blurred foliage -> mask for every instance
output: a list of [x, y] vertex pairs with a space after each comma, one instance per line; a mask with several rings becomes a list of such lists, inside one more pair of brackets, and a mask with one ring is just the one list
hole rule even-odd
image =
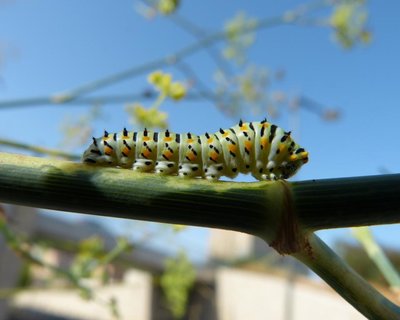
[[244, 64], [247, 60], [246, 55], [246, 50], [254, 43], [256, 35], [254, 31], [248, 31], [243, 34], [243, 30], [249, 30], [254, 29], [257, 23], [256, 19], [248, 17], [244, 12], [240, 12], [234, 17], [226, 23], [224, 28], [226, 34], [227, 44], [223, 51], [223, 55], [226, 59], [231, 60], [240, 65]]
[[174, 13], [177, 9], [180, 3], [180, 0], [158, 0], [156, 6], [158, 10], [161, 14], [168, 15]]
[[167, 121], [168, 115], [167, 113], [161, 111], [154, 107], [148, 108], [143, 107], [140, 103], [133, 103], [135, 104], [130, 104], [125, 107], [125, 111], [129, 114], [130, 122], [134, 124], [139, 124], [146, 128], [155, 128], [166, 129], [168, 125]]
[[[112, 262], [123, 254], [131, 250], [132, 246], [127, 240], [126, 238], [118, 238], [116, 246], [110, 250], [105, 249], [103, 240], [100, 237], [94, 236], [79, 242], [77, 251], [71, 264], [68, 271], [77, 279], [92, 278], [97, 278], [103, 285], [108, 283], [110, 278], [109, 270], [109, 266]], [[94, 293], [90, 291], [81, 290], [81, 296], [85, 299], [92, 299]], [[114, 308], [115, 304], [109, 307]]]
[[334, 28], [337, 41], [346, 49], [352, 48], [357, 42], [368, 43], [371, 41], [371, 35], [366, 26], [368, 19], [368, 13], [365, 7], [365, 0], [345, 0], [339, 2], [334, 8], [330, 21], [331, 26]]
[[160, 283], [165, 295], [169, 307], [175, 319], [180, 319], [185, 315], [188, 298], [190, 291], [194, 284], [196, 275], [194, 267], [188, 259], [185, 252], [181, 251], [175, 258], [166, 259], [166, 267], [164, 273], [161, 278]]
[[90, 138], [93, 134], [93, 121], [101, 117], [102, 113], [100, 106], [92, 106], [87, 113], [82, 115], [78, 117], [71, 115], [65, 116], [61, 124], [61, 131], [63, 135], [63, 139], [61, 143], [64, 149], [73, 149], [85, 145]]
[[171, 226], [172, 230], [176, 233], [180, 232], [186, 229], [188, 227], [185, 225], [175, 224], [171, 224]]
[[118, 301], [113, 297], [112, 297], [109, 302], [109, 304], [112, 316], [115, 318], [113, 319], [120, 319], [120, 315], [118, 307]]
[[163, 73], [162, 71], [155, 71], [148, 76], [149, 83], [153, 84], [156, 89], [164, 96], [169, 97], [177, 101], [182, 99], [186, 94], [186, 89], [182, 82], [172, 82], [172, 75], [167, 73]]
[[129, 104], [125, 107], [125, 111], [130, 115], [130, 122], [140, 125], [147, 128], [155, 128], [166, 129], [168, 125], [167, 120], [168, 114], [159, 110], [159, 108], [166, 99], [169, 98], [175, 101], [179, 101], [185, 97], [187, 89], [183, 83], [177, 81], [173, 82], [171, 74], [165, 73], [161, 71], [155, 71], [148, 76], [148, 82], [154, 86], [154, 87], [159, 93], [158, 97], [154, 103], [148, 108], [146, 108], [142, 105], [138, 103]]
[[232, 77], [227, 77], [223, 72], [217, 72], [214, 78], [217, 83], [216, 94], [218, 98], [220, 110], [231, 116], [234, 115], [244, 114], [248, 115], [250, 113], [263, 116], [263, 118], [267, 113], [270, 118], [278, 115], [279, 106], [287, 101], [287, 97], [283, 92], [277, 91], [273, 91], [271, 88], [273, 81], [279, 81], [283, 79], [283, 75], [282, 71], [272, 72], [263, 67], [252, 65], [247, 65], [242, 73]]
[[75, 256], [70, 268], [74, 275], [78, 277], [87, 278], [91, 277], [94, 270], [97, 266], [97, 261], [103, 258], [105, 248], [103, 241], [100, 237], [95, 236], [82, 240], [78, 245], [78, 250]]
[[[339, 242], [334, 245], [339, 253], [350, 266], [358, 273], [363, 277], [368, 280], [382, 285], [387, 286], [387, 282], [386, 280], [376, 265], [372, 263], [369, 257], [365, 251], [361, 246], [357, 245], [350, 244], [346, 242]], [[400, 252], [396, 250], [390, 249], [384, 249], [385, 254], [389, 258], [393, 265], [395, 269], [400, 270]]]
[[[106, 303], [102, 300], [97, 300], [96, 293], [91, 288], [84, 284], [83, 279], [95, 276], [97, 271], [101, 271], [102, 279], [107, 271], [107, 266], [125, 252], [132, 249], [132, 247], [125, 238], [118, 239], [116, 246], [110, 250], [106, 250], [102, 240], [98, 237], [92, 237], [84, 240], [79, 243], [77, 252], [75, 258], [71, 264], [67, 269], [47, 261], [46, 257], [46, 253], [53, 248], [47, 244], [43, 244], [38, 241], [34, 241], [24, 236], [17, 234], [9, 225], [1, 207], [0, 208], [0, 233], [9, 247], [14, 251], [17, 256], [21, 257], [24, 262], [20, 279], [19, 284], [25, 288], [31, 284], [34, 277], [32, 267], [35, 266], [47, 271], [55, 277], [62, 279], [69, 285], [78, 290], [80, 297], [86, 300], [92, 300], [102, 305], [106, 304], [114, 318], [118, 319], [117, 302], [112, 299]], [[18, 287], [17, 291], [11, 290], [10, 295], [16, 292], [22, 287]], [[49, 285], [50, 281], [45, 283]]]
[[32, 284], [33, 280], [31, 264], [24, 261], [23, 262], [20, 276], [16, 285], [16, 287], [22, 288], [23, 287], [28, 287]]

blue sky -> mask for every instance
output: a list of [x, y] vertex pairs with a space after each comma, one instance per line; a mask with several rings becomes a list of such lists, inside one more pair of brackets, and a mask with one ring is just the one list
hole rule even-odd
[[[349, 51], [343, 49], [335, 42], [329, 29], [306, 26], [281, 26], [261, 31], [254, 46], [248, 53], [249, 59], [258, 65], [272, 69], [285, 68], [286, 76], [278, 87], [291, 95], [304, 94], [328, 106], [338, 107], [341, 111], [341, 118], [335, 122], [323, 121], [315, 115], [303, 110], [295, 115], [289, 115], [285, 109], [274, 122], [289, 130], [291, 124], [296, 123], [295, 137], [310, 153], [310, 161], [301, 171], [295, 179], [315, 179], [379, 174], [382, 169], [395, 173], [399, 171], [400, 147], [400, 134], [398, 129], [400, 116], [399, 100], [400, 44], [396, 33], [400, 26], [398, 15], [400, 5], [398, 1], [391, 0], [384, 3], [376, 1], [369, 2], [370, 18], [369, 26], [373, 33], [373, 42], [368, 46], [359, 46]], [[0, 101], [56, 93], [161, 57], [194, 42], [193, 37], [164, 18], [144, 19], [135, 9], [139, 3], [130, 0], [114, 1], [67, 1], [33, 0], [0, 2]], [[89, 109], [84, 106], [61, 105], [28, 107], [0, 110], [0, 137], [13, 139], [59, 149], [62, 138], [60, 127], [65, 117], [78, 117]], [[255, 18], [262, 18], [275, 15], [304, 2], [300, 1], [229, 1], [215, 0], [211, 1], [183, 1], [179, 13], [208, 31], [219, 30], [223, 24], [240, 10]], [[228, 118], [217, 110], [209, 101], [183, 102], [178, 104], [166, 103], [161, 110], [169, 112], [171, 129], [177, 132], [191, 131], [199, 133], [233, 125], [238, 119]], [[94, 123], [98, 136], [105, 127], [111, 132], [131, 126], [124, 111], [124, 103], [103, 106], [103, 117]], [[203, 50], [185, 60], [212, 89], [215, 64]], [[100, 90], [100, 94], [136, 93], [147, 87], [145, 73], [143, 75]], [[192, 253], [205, 252], [207, 229], [191, 228], [181, 235], [183, 243], [191, 243]], [[400, 226], [374, 227], [376, 237], [384, 244], [399, 248], [398, 237]], [[348, 230], [334, 230], [320, 233], [329, 241], [350, 238]], [[124, 223], [119, 220], [100, 218], [118, 232]], [[175, 69], [167, 68], [178, 80], [185, 76]], [[249, 114], [245, 120], [259, 120], [264, 117]], [[86, 216], [80, 215], [68, 216], [80, 219]]]

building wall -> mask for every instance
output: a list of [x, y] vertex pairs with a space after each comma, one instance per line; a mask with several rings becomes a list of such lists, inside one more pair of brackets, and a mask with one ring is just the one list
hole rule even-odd
[[254, 237], [248, 234], [233, 231], [218, 229], [211, 229], [210, 233], [209, 246], [209, 259], [219, 261], [234, 261], [243, 259], [247, 258], [252, 254], [254, 247]]
[[289, 273], [288, 278], [234, 269], [222, 268], [216, 271], [217, 302], [218, 320], [240, 320], [244, 319], [261, 320], [269, 319], [280, 320], [335, 320], [339, 319], [354, 320], [366, 319], [361, 314], [324, 283], [313, 283], [309, 279], [297, 278]]
[[122, 283], [111, 284], [104, 287], [95, 283], [87, 284], [93, 288], [95, 295], [95, 299], [87, 301], [81, 298], [76, 290], [66, 289], [44, 289], [28, 290], [20, 293], [13, 299], [14, 318], [28, 320], [38, 319], [36, 315], [41, 314], [41, 319], [50, 319], [56, 317], [60, 319], [91, 320], [111, 320], [115, 319], [112, 315], [109, 308], [105, 302], [111, 299], [115, 299], [120, 317], [119, 320], [150, 320], [152, 317], [151, 307], [152, 293], [152, 278], [149, 273], [132, 269], [126, 273]]

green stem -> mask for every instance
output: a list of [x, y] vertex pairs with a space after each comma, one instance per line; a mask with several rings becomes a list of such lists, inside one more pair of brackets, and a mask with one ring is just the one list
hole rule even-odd
[[[366, 316], [373, 319], [395, 319], [400, 317], [400, 310], [371, 287], [340, 260], [331, 250], [308, 230], [317, 228], [327, 228], [400, 222], [400, 174], [377, 176], [289, 183], [284, 181], [248, 183], [222, 182], [213, 183], [200, 179], [183, 180], [176, 177], [165, 177], [115, 168], [102, 168], [76, 163], [0, 153], [0, 201], [22, 205], [109, 216], [220, 228], [241, 231], [261, 237], [280, 252], [290, 253], [310, 267], [356, 308]], [[374, 204], [379, 197], [380, 205]]]
[[[172, 176], [163, 177], [153, 174], [137, 173], [132, 170], [97, 167], [53, 159], [52, 160], [4, 153], [0, 153], [0, 201], [59, 210], [114, 216], [125, 218], [224, 228], [237, 230], [254, 234], [264, 234], [267, 224], [276, 219], [281, 219], [281, 212], [290, 204], [292, 214], [297, 217], [302, 228], [309, 230], [392, 223], [400, 223], [400, 174], [336, 179], [316, 180], [288, 183], [277, 182], [259, 182], [249, 183], [223, 182], [211, 183], [203, 179], [182, 179]], [[292, 197], [288, 197], [285, 187], [292, 193]]]
[[167, 97], [167, 94], [164, 92], [160, 92], [156, 100], [150, 107], [150, 109], [158, 109]]
[[369, 319], [400, 319], [400, 308], [388, 300], [372, 287], [349, 267], [327, 246], [315, 234], [310, 234], [308, 240], [310, 246], [293, 256], [308, 266], [332, 287], [336, 291], [359, 311]]
[[358, 228], [353, 228], [352, 233], [356, 238], [362, 245], [370, 258], [376, 265], [389, 284], [392, 290], [396, 293], [400, 292], [400, 276], [382, 249], [375, 240], [370, 229], [367, 227], [362, 227]]
[[384, 175], [316, 180], [295, 182], [291, 185], [296, 207], [297, 215], [302, 225], [307, 229], [315, 230], [359, 226], [400, 223], [400, 174], [392, 174], [390, 175]]
[[250, 233], [256, 230], [263, 232], [265, 228], [259, 224], [265, 220], [265, 213], [272, 212], [277, 205], [274, 199], [266, 200], [265, 192], [279, 188], [279, 184], [271, 182], [253, 183], [211, 183], [202, 179], [185, 180], [170, 176], [164, 177], [152, 174], [143, 174], [124, 169], [95, 167], [79, 163], [0, 153], [0, 202], [5, 202], [52, 209], [143, 220], [206, 226], [234, 229]]

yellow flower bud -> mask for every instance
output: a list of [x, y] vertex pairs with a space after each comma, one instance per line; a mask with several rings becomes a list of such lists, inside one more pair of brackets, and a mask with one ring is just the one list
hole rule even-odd
[[171, 98], [175, 100], [179, 100], [183, 98], [186, 94], [186, 90], [185, 86], [178, 82], [175, 82], [170, 85], [170, 86], [168, 94]]
[[129, 105], [126, 107], [126, 111], [131, 114], [135, 121], [136, 122], [148, 128], [160, 128], [165, 129], [167, 126], [167, 117], [168, 117], [167, 113], [159, 111], [157, 108], [146, 108], [141, 105], [136, 103], [136, 104]]

